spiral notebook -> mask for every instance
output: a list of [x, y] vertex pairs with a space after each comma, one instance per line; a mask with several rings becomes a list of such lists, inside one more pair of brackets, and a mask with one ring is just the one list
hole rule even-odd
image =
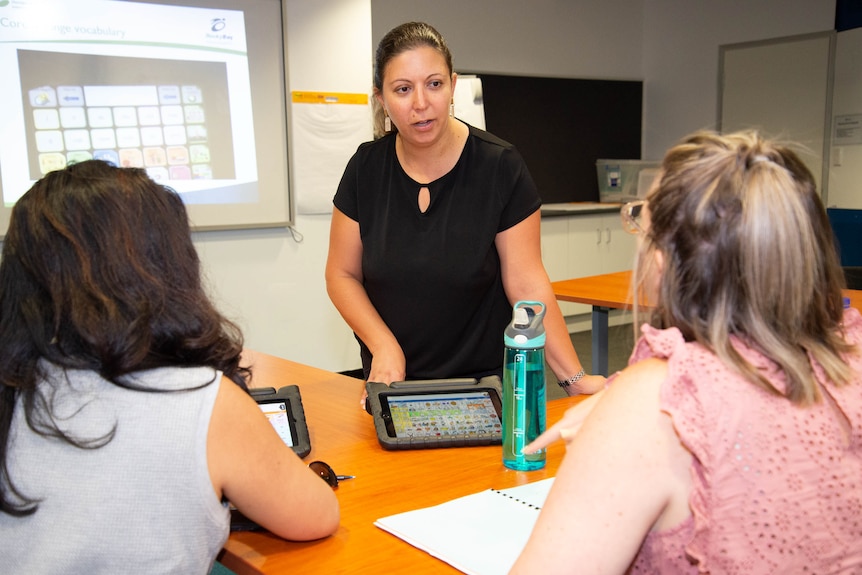
[[527, 541], [553, 482], [553, 477], [528, 484], [503, 490], [490, 489], [449, 501], [439, 505], [385, 517], [376, 521], [375, 525], [467, 574], [474, 575], [505, 575], [514, 563]]

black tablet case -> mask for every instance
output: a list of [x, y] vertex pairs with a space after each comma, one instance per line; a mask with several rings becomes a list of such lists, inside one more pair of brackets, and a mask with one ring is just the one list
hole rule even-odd
[[259, 403], [277, 400], [284, 400], [288, 406], [288, 412], [296, 432], [295, 445], [291, 447], [299, 457], [306, 457], [311, 450], [310, 438], [298, 385], [290, 385], [279, 388], [276, 392], [275, 388], [250, 388], [250, 395]]
[[388, 450], [404, 450], [501, 444], [502, 440], [501, 434], [492, 434], [485, 436], [456, 435], [441, 437], [390, 437], [387, 431], [380, 397], [388, 393], [402, 395], [408, 390], [411, 394], [423, 394], [431, 392], [451, 392], [466, 391], [473, 392], [487, 390], [496, 395], [502, 403], [502, 386], [499, 376], [488, 376], [479, 380], [468, 378], [420, 380], [394, 382], [388, 386], [382, 383], [366, 382], [366, 388], [368, 395], [366, 402], [367, 409], [373, 417], [376, 434], [382, 447]]

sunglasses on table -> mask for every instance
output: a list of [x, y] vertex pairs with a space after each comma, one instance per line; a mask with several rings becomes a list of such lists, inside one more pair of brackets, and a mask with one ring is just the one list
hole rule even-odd
[[348, 475], [338, 475], [330, 465], [322, 461], [314, 461], [308, 464], [308, 467], [317, 474], [333, 488], [337, 488], [341, 480], [353, 479], [356, 476]]

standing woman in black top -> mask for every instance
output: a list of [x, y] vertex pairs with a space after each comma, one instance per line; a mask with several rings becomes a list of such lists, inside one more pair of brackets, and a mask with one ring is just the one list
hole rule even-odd
[[395, 27], [380, 42], [375, 56], [374, 87], [378, 119], [387, 135], [361, 145], [347, 166], [335, 197], [326, 274], [328, 294], [360, 342], [365, 379], [387, 383], [408, 379], [482, 376], [502, 373], [502, 334], [512, 314], [512, 305], [521, 299], [545, 303], [546, 357], [551, 368], [569, 394], [592, 393], [604, 385], [603, 376], [585, 376], [541, 260], [539, 195], [520, 153], [507, 142], [454, 118], [452, 103], [456, 79], [450, 53], [441, 35], [429, 24], [412, 22]]

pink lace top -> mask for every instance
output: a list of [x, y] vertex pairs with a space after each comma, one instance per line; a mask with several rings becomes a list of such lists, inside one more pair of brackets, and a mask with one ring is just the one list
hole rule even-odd
[[[791, 573], [841, 574], [862, 573], [862, 356], [847, 358], [859, 378], [852, 384], [838, 388], [826, 380], [818, 364], [813, 367], [825, 399], [810, 407], [798, 407], [782, 397], [769, 394], [727, 369], [715, 356], [696, 343], [686, 343], [676, 327], [660, 331], [645, 325], [630, 362], [653, 357], [668, 359], [668, 378], [661, 389], [661, 407], [670, 415], [682, 443], [693, 453], [691, 507], [692, 517], [672, 529], [650, 532], [630, 568], [632, 573], [687, 574], [691, 573], [762, 574]], [[784, 389], [784, 376], [769, 359], [739, 343], [736, 349], [778, 389]], [[845, 339], [858, 345], [862, 340], [862, 317], [856, 309], [845, 311]]]

